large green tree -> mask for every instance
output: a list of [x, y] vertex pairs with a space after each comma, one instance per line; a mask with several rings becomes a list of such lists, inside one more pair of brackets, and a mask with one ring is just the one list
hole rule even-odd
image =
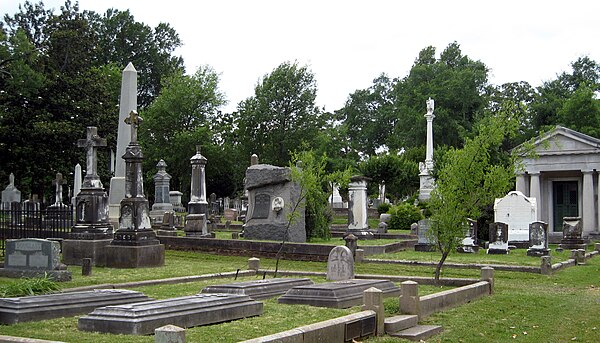
[[255, 95], [239, 103], [237, 111], [234, 116], [238, 146], [248, 157], [254, 153], [258, 154], [261, 162], [283, 166], [287, 164], [290, 159], [290, 153], [306, 142], [310, 148], [320, 128], [324, 125], [320, 111], [315, 105], [317, 88], [314, 74], [305, 66], [301, 66], [297, 63], [284, 62], [267, 75], [255, 86]]

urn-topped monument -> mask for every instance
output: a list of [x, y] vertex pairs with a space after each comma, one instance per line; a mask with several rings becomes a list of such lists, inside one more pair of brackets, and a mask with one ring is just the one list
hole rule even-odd
[[120, 203], [119, 227], [112, 242], [108, 247], [109, 258], [106, 266], [120, 268], [150, 267], [164, 265], [164, 246], [160, 243], [151, 227], [151, 223], [149, 215], [149, 204], [143, 193], [143, 176], [142, 167], [143, 155], [141, 147], [137, 141], [137, 130], [142, 121], [136, 111], [131, 111], [125, 122], [130, 126], [131, 140], [123, 156], [126, 164], [125, 169], [125, 197]]

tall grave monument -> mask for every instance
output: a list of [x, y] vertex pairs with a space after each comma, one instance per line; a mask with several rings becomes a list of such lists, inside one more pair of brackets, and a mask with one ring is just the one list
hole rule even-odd
[[20, 204], [21, 200], [21, 192], [16, 188], [14, 184], [15, 180], [14, 174], [12, 172], [9, 176], [9, 185], [2, 192], [2, 209], [8, 210], [12, 208], [14, 204]]
[[348, 185], [349, 202], [348, 221], [348, 229], [346, 234], [352, 234], [357, 237], [365, 239], [374, 238], [373, 231], [369, 230], [368, 217], [368, 207], [367, 184], [372, 179], [362, 176], [352, 176]]
[[125, 121], [130, 127], [130, 142], [122, 158], [126, 161], [125, 170], [125, 197], [120, 204], [119, 228], [115, 233], [114, 239], [107, 247], [108, 256], [107, 261], [107, 267], [122, 268], [151, 267], [164, 265], [164, 246], [160, 243], [151, 227], [148, 200], [144, 197], [143, 186], [143, 177], [142, 166], [143, 156], [141, 148], [137, 140], [137, 130], [142, 121], [137, 112], [132, 111]]
[[87, 127], [87, 138], [78, 141], [78, 146], [86, 149], [86, 174], [81, 185], [81, 189], [75, 199], [75, 205], [76, 223], [68, 237], [63, 243], [63, 259], [66, 264], [80, 265], [83, 258], [91, 258], [93, 266], [106, 266], [106, 247], [113, 240], [113, 227], [109, 222], [109, 213], [108, 198], [97, 172], [97, 148], [107, 146], [106, 138], [99, 138], [96, 127]]
[[419, 163], [420, 175], [419, 173], [420, 181], [419, 200], [424, 201], [429, 200], [431, 196], [431, 192], [434, 188], [434, 180], [431, 174], [434, 166], [433, 159], [433, 129], [432, 122], [435, 117], [434, 113], [434, 100], [430, 98], [426, 101], [427, 107], [427, 112], [425, 116], [427, 122], [427, 126], [426, 159], [424, 163], [422, 162]]
[[205, 168], [208, 160], [201, 154], [201, 149], [200, 145], [196, 145], [196, 154], [189, 159], [192, 167], [191, 187], [190, 200], [188, 204], [188, 213], [184, 230], [187, 236], [208, 236], [207, 224], [208, 208], [208, 203], [206, 195]]
[[155, 187], [155, 200], [150, 213], [150, 216], [155, 222], [163, 219], [165, 212], [173, 212], [173, 206], [170, 201], [170, 182], [171, 176], [166, 171], [167, 163], [162, 159], [157, 163], [158, 172], [153, 176]]
[[123, 71], [121, 89], [119, 109], [119, 120], [117, 140], [117, 148], [114, 175], [111, 179], [110, 183], [109, 204], [109, 214], [111, 223], [117, 223], [119, 219], [120, 201], [125, 198], [125, 162], [122, 157], [125, 153], [126, 148], [130, 142], [130, 137], [127, 126], [125, 124], [125, 120], [132, 111], [137, 111], [137, 72], [132, 63], [129, 63]]

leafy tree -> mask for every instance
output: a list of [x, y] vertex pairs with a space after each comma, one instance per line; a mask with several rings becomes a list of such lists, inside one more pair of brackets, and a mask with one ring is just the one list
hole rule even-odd
[[458, 247], [464, 237], [464, 232], [468, 229], [467, 218], [478, 218], [485, 206], [493, 202], [495, 198], [500, 196], [510, 189], [514, 175], [515, 161], [512, 157], [497, 163], [491, 160], [492, 152], [498, 150], [506, 137], [515, 135], [518, 125], [518, 121], [513, 112], [515, 108], [514, 104], [503, 104], [502, 111], [484, 118], [478, 126], [478, 134], [473, 138], [467, 138], [463, 148], [459, 149], [451, 148], [444, 156], [444, 161], [439, 169], [435, 189], [430, 200], [431, 219], [433, 224], [430, 233], [432, 238], [441, 254], [440, 260], [436, 267], [435, 278], [439, 280], [442, 266], [448, 255]]
[[386, 193], [396, 199], [413, 194], [419, 187], [419, 175], [418, 163], [410, 160], [395, 151], [390, 152], [390, 153], [372, 156], [359, 164], [358, 169], [362, 174], [374, 180], [368, 184], [371, 189], [371, 193], [376, 193], [375, 189], [380, 183], [385, 182], [386, 188]]
[[196, 145], [202, 145], [202, 153], [208, 160], [206, 171], [207, 185], [218, 188], [227, 195], [232, 191], [232, 181], [228, 178], [227, 168], [233, 164], [232, 160], [227, 159], [223, 149], [216, 144], [211, 125], [219, 115], [219, 108], [226, 103], [224, 94], [218, 88], [218, 75], [213, 69], [207, 66], [203, 66], [198, 69], [195, 74], [188, 76], [180, 73], [165, 79], [161, 93], [151, 105], [143, 112], [144, 123], [140, 132], [140, 141], [143, 146], [146, 159], [145, 169], [148, 176], [146, 180], [150, 181], [152, 176], [156, 171], [155, 166], [160, 159], [164, 159], [168, 166], [168, 171], [173, 178], [171, 184], [183, 191], [189, 190], [190, 174], [190, 157], [194, 155]]
[[319, 110], [315, 105], [317, 87], [313, 73], [305, 66], [300, 66], [296, 63], [285, 62], [263, 77], [262, 81], [255, 86], [255, 95], [239, 103], [237, 112], [233, 114], [235, 118], [236, 136], [239, 148], [243, 150], [247, 157], [256, 152], [262, 162], [285, 166], [290, 159], [290, 152], [305, 142], [311, 146], [319, 130], [324, 124]]
[[586, 86], [582, 86], [577, 89], [570, 98], [565, 101], [562, 107], [558, 111], [559, 122], [565, 126], [575, 130], [595, 137], [600, 138], [600, 100], [596, 99], [594, 92], [592, 89]]

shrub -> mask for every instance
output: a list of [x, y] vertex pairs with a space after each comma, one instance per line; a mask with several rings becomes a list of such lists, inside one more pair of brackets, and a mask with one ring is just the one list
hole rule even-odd
[[377, 210], [379, 214], [388, 213], [389, 209], [390, 211], [391, 205], [388, 203], [381, 203], [377, 208]]
[[423, 219], [420, 209], [411, 204], [407, 203], [404, 203], [391, 207], [390, 211], [391, 215], [389, 226], [388, 228], [393, 230], [410, 229], [411, 224], [420, 220]]

